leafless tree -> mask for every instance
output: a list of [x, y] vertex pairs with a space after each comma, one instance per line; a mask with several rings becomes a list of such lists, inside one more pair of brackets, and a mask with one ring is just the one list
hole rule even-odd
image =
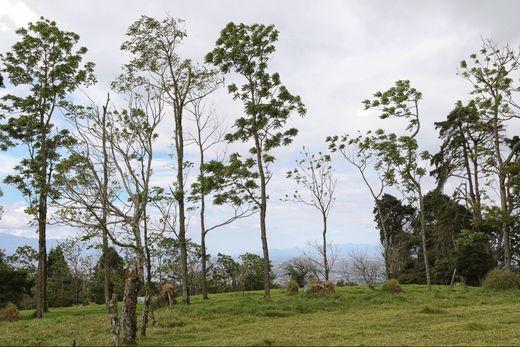
[[374, 289], [374, 285], [382, 278], [384, 269], [383, 268], [383, 264], [377, 259], [370, 258], [366, 252], [361, 251], [357, 252], [352, 252], [349, 257], [352, 274], [359, 276], [363, 281], [369, 288]]
[[312, 154], [304, 147], [301, 153], [302, 159], [297, 161], [297, 167], [287, 173], [287, 177], [294, 179], [298, 185], [302, 186], [307, 192], [302, 194], [296, 190], [290, 198], [287, 194], [285, 200], [292, 201], [314, 207], [320, 211], [323, 225], [322, 234], [322, 244], [319, 252], [322, 256], [323, 266], [322, 264], [324, 279], [329, 281], [329, 272], [332, 267], [327, 256], [327, 250], [328, 246], [327, 239], [327, 223], [329, 214], [333, 206], [335, 199], [334, 195], [337, 181], [334, 177], [334, 170], [330, 163], [330, 156], [321, 153], [316, 154]]
[[[329, 279], [330, 272], [332, 272], [336, 264], [339, 255], [337, 249], [333, 247], [332, 243], [328, 243], [325, 248], [319, 241], [314, 241], [312, 242], [308, 242], [307, 244], [310, 250], [304, 251], [303, 255], [309, 262], [313, 264], [316, 272], [314, 277], [320, 277], [328, 281]], [[328, 258], [326, 263], [322, 260], [326, 257]]]
[[205, 104], [202, 97], [193, 101], [187, 109], [192, 115], [195, 126], [195, 131], [189, 133], [188, 142], [195, 144], [198, 150], [199, 158], [199, 174], [197, 182], [194, 183], [192, 194], [190, 200], [197, 202], [199, 206], [201, 249], [202, 291], [203, 299], [208, 299], [207, 286], [207, 257], [206, 236], [211, 231], [230, 224], [239, 219], [250, 216], [257, 211], [248, 204], [236, 203], [243, 201], [226, 199], [227, 204], [233, 211], [231, 215], [207, 227], [206, 214], [206, 199], [211, 192], [216, 189], [221, 188], [216, 186], [216, 180], [206, 180], [207, 173], [205, 167], [207, 160], [208, 153], [212, 150], [216, 152], [212, 155], [217, 156], [216, 160], [222, 159], [225, 155], [225, 151], [221, 148], [225, 142], [225, 128], [223, 120], [217, 116], [213, 109], [208, 109]]

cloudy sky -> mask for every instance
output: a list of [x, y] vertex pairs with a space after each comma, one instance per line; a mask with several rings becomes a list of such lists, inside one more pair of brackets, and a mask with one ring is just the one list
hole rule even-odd
[[[268, 236], [272, 249], [304, 246], [307, 241], [318, 239], [321, 227], [318, 212], [308, 207], [280, 202], [280, 198], [295, 188], [285, 177], [285, 172], [293, 166], [299, 150], [304, 145], [314, 151], [325, 150], [325, 136], [383, 127], [400, 132], [402, 124], [379, 120], [375, 114], [362, 112], [361, 101], [376, 91], [387, 88], [397, 79], [409, 79], [415, 87], [423, 92], [421, 142], [424, 149], [437, 151], [438, 141], [432, 123], [444, 118], [458, 99], [466, 99], [471, 86], [455, 74], [458, 62], [479, 48], [482, 38], [492, 38], [500, 44], [518, 45], [520, 41], [520, 23], [517, 18], [520, 3], [516, 1], [297, 1], [140, 1], [0, 0], [0, 52], [6, 52], [16, 40], [15, 29], [42, 16], [55, 20], [60, 28], [78, 33], [81, 37], [81, 44], [90, 49], [86, 58], [96, 64], [97, 85], [83, 91], [99, 103], [108, 90], [108, 85], [128, 58], [118, 50], [128, 26], [142, 14], [159, 18], [167, 15], [184, 19], [188, 36], [182, 48], [182, 55], [199, 62], [212, 47], [220, 31], [227, 22], [274, 24], [280, 32], [277, 50], [270, 63], [271, 71], [277, 71], [290, 91], [301, 96], [309, 111], [305, 119], [294, 119], [291, 124], [301, 131], [293, 145], [276, 152], [278, 159], [273, 169], [275, 174], [270, 191], [271, 203], [268, 213]], [[372, 201], [356, 172], [337, 157], [334, 163], [338, 177], [337, 202], [331, 214], [330, 237], [336, 243], [378, 244], [378, 233], [372, 220]], [[211, 250], [236, 253], [260, 248], [257, 218], [253, 217], [210, 235], [208, 241]], [[33, 229], [27, 225], [28, 218], [23, 215], [24, 199], [12, 188], [2, 185], [5, 195], [0, 201], [6, 212], [0, 224], [0, 232], [35, 237]], [[161, 159], [155, 163], [157, 184], [167, 184], [174, 178], [166, 156], [169, 150], [171, 128], [167, 123], [162, 129], [157, 151]], [[211, 102], [229, 126], [242, 109], [223, 90], [213, 96]], [[22, 152], [0, 153], [0, 178], [10, 172]], [[62, 238], [76, 231], [53, 225], [48, 233], [50, 238]], [[197, 240], [197, 223], [193, 221], [190, 233]], [[217, 210], [209, 217], [215, 222], [220, 216]]]

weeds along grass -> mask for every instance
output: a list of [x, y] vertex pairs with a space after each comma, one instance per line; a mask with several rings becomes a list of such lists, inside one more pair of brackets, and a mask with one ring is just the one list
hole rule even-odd
[[[434, 286], [431, 294], [427, 292], [425, 286], [403, 285], [401, 294], [383, 292], [380, 286], [373, 291], [365, 287], [339, 287], [335, 295], [327, 297], [308, 297], [302, 294], [290, 296], [283, 290], [273, 290], [272, 300], [264, 300], [261, 292], [230, 293], [211, 295], [207, 302], [195, 296], [190, 306], [177, 305], [173, 308], [156, 310], [156, 325], [149, 328], [148, 336], [139, 340], [139, 345], [379, 345], [400, 345], [404, 344], [425, 345], [520, 345], [520, 290], [498, 292], [477, 288]], [[22, 311], [19, 322], [0, 323], [0, 345], [71, 345], [75, 339], [77, 345], [108, 345], [110, 341], [110, 322], [103, 305], [53, 309], [41, 320], [33, 319], [31, 311]]]

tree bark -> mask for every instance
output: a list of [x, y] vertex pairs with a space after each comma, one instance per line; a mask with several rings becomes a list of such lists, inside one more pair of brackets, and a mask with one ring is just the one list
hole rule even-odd
[[426, 280], [428, 289], [431, 293], [431, 282], [429, 262], [428, 254], [427, 250], [426, 233], [425, 221], [424, 212], [424, 206], [422, 192], [419, 186], [419, 195], [420, 215], [421, 235], [423, 256], [425, 268], [426, 276]]
[[183, 159], [184, 157], [184, 145], [182, 119], [182, 105], [177, 105], [175, 112], [175, 136], [177, 160], [177, 183], [178, 185], [176, 193], [176, 198], [178, 202], [179, 214], [179, 243], [181, 259], [180, 258], [181, 268], [181, 281], [183, 304], [189, 305], [190, 303], [188, 284], [187, 252], [186, 235], [186, 227], [185, 208]]
[[[201, 236], [201, 250], [202, 262], [201, 266], [202, 276], [202, 294], [203, 300], [208, 300], [207, 281], [207, 253], [205, 239], [206, 234], [205, 223], [205, 194], [204, 189], [205, 188], [201, 187], [200, 200], [200, 218], [201, 230], [200, 228]], [[199, 142], [200, 160], [199, 173], [200, 177], [203, 177], [204, 173], [203, 167], [205, 162], [204, 161], [204, 151], [200, 137], [200, 128], [199, 131]]]
[[257, 134], [255, 137], [255, 141], [257, 156], [257, 162], [260, 178], [261, 201], [260, 202], [260, 226], [264, 265], [264, 296], [267, 300], [271, 298], [270, 291], [270, 266], [268, 244], [267, 240], [266, 221], [267, 203], [266, 180], [263, 164], [260, 142]]
[[123, 335], [123, 343], [127, 345], [135, 344], [136, 340], [137, 326], [137, 318], [136, 314], [137, 298], [139, 283], [139, 279], [138, 274], [133, 273], [125, 280], [125, 285], [123, 303], [122, 313]]
[[109, 308], [109, 312], [111, 316], [111, 328], [112, 326], [111, 335], [111, 346], [116, 347], [119, 345], [120, 324], [119, 319], [119, 314], [117, 306], [117, 296], [114, 292], [110, 301], [108, 308]]
[[39, 251], [38, 262], [38, 270], [36, 294], [36, 311], [35, 316], [38, 318], [42, 318], [45, 311], [47, 311], [47, 298], [46, 294], [47, 280], [46, 234], [47, 212], [48, 185], [47, 182], [48, 177], [47, 168], [48, 170], [47, 163], [48, 157], [47, 146], [46, 127], [43, 114], [40, 119], [40, 137], [41, 147], [40, 154], [41, 166], [39, 174], [39, 182], [38, 210], [37, 214], [38, 218]]
[[104, 290], [105, 304], [108, 310], [110, 310], [109, 303], [112, 293], [111, 292], [111, 270], [110, 261], [108, 253], [108, 237], [107, 222], [108, 200], [108, 185], [109, 179], [108, 175], [109, 159], [107, 147], [107, 143], [108, 139], [107, 134], [107, 116], [108, 106], [110, 98], [107, 95], [107, 101], [103, 108], [102, 119], [102, 142], [103, 168], [102, 197], [101, 202], [102, 212], [101, 221], [103, 261], [104, 271]]
[[327, 242], [326, 238], [327, 228], [327, 218], [325, 212], [322, 212], [323, 224], [323, 253], [324, 269], [325, 281], [329, 281], [329, 266], [327, 256]]

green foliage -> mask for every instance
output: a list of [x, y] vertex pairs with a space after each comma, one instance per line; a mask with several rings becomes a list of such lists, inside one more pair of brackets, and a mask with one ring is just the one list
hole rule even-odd
[[1, 308], [0, 309], [0, 322], [13, 322], [18, 321], [19, 317], [19, 311], [16, 305], [12, 304], [13, 303], [8, 303], [7, 305]]
[[294, 280], [289, 280], [287, 283], [286, 288], [287, 294], [290, 295], [294, 295], [298, 294], [299, 288], [299, 287], [298, 283]]
[[481, 232], [475, 232], [468, 230], [463, 230], [457, 240], [458, 248], [456, 254], [456, 265], [458, 273], [464, 278], [466, 284], [478, 286], [481, 285], [485, 275], [494, 265], [494, 260], [492, 255], [487, 248], [487, 236]]
[[488, 289], [497, 290], [501, 290], [520, 289], [520, 280], [518, 275], [506, 270], [494, 269], [489, 272], [486, 276], [484, 283], [484, 288]]
[[[92, 63], [81, 64], [82, 58], [88, 50], [84, 47], [76, 48], [79, 38], [77, 34], [60, 30], [53, 21], [42, 18], [35, 23], [29, 23], [27, 28], [21, 28], [16, 31], [21, 38], [13, 46], [11, 51], [0, 55], [11, 83], [15, 86], [29, 86], [30, 92], [26, 97], [9, 94], [2, 97], [0, 104], [0, 110], [5, 112], [2, 116], [9, 116], [7, 122], [1, 125], [0, 129], [4, 135], [4, 142], [0, 141], [4, 147], [21, 144], [27, 146], [28, 154], [15, 168], [17, 174], [6, 176], [5, 182], [14, 186], [25, 196], [29, 204], [27, 212], [39, 219], [36, 209], [40, 199], [57, 198], [58, 192], [51, 179], [52, 170], [55, 164], [60, 162], [63, 153], [60, 149], [68, 146], [75, 141], [66, 129], [56, 131], [52, 122], [54, 112], [59, 108], [68, 109], [73, 105], [66, 96], [81, 85], [87, 85], [95, 82]], [[38, 213], [44, 213], [41, 209]]]
[[47, 282], [48, 284], [47, 293], [48, 305], [51, 307], [62, 307], [69, 306], [75, 303], [73, 280], [71, 273], [63, 253], [62, 247], [58, 245], [49, 252], [48, 259], [48, 278]]
[[237, 208], [244, 206], [255, 205], [250, 208], [254, 211], [257, 207], [254, 203], [260, 199], [257, 181], [259, 176], [253, 169], [254, 161], [250, 158], [243, 160], [238, 153], [234, 153], [229, 156], [227, 164], [217, 160], [213, 160], [203, 165], [204, 176], [199, 176], [196, 182], [193, 182], [191, 200], [196, 200], [202, 191], [206, 194], [213, 193], [213, 203], [216, 205], [222, 205], [227, 204]]
[[19, 304], [24, 295], [30, 294], [34, 281], [29, 275], [26, 269], [16, 269], [7, 263], [7, 259], [2, 251], [0, 251], [0, 308], [3, 307], [9, 303]]
[[240, 264], [231, 256], [220, 253], [218, 253], [216, 261], [212, 262], [209, 268], [209, 287], [212, 292], [222, 292], [235, 291], [239, 290], [240, 280]]
[[399, 281], [395, 279], [388, 279], [383, 283], [382, 288], [383, 291], [391, 293], [400, 293], [402, 290]]
[[[264, 262], [263, 258], [258, 255], [251, 253], [245, 253], [240, 256], [240, 274], [243, 290], [259, 290], [264, 288]], [[271, 285], [274, 278], [274, 273], [270, 272], [271, 277], [270, 279]]]
[[[112, 293], [116, 293], [120, 301], [122, 298], [124, 287], [125, 266], [123, 258], [121, 257], [113, 247], [109, 247], [107, 253], [108, 260], [110, 271], [110, 288], [109, 286], [110, 298]], [[92, 277], [90, 284], [90, 292], [95, 303], [101, 304], [105, 304], [104, 289], [104, 278], [105, 270], [103, 262], [103, 255], [101, 255], [93, 270]]]
[[235, 73], [243, 77], [246, 83], [239, 87], [233, 83], [228, 86], [228, 91], [234, 98], [243, 102], [245, 115], [235, 121], [235, 131], [226, 135], [226, 139], [230, 142], [238, 141], [247, 142], [254, 140], [254, 146], [250, 150], [251, 154], [260, 156], [260, 162], [256, 159], [251, 159], [258, 165], [267, 165], [275, 160], [270, 152], [273, 148], [289, 145], [297, 134], [297, 128], [283, 129], [293, 110], [301, 116], [305, 115], [306, 111], [300, 97], [292, 95], [282, 83], [278, 73], [270, 74], [267, 70], [267, 64], [271, 55], [275, 50], [274, 44], [278, 38], [278, 32], [273, 26], [236, 24], [229, 22], [221, 32], [214, 49], [206, 55], [206, 62], [218, 67], [224, 74]]

